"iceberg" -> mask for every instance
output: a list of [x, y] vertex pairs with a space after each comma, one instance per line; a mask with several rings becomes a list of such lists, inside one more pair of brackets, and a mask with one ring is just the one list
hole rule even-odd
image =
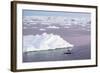
[[[66, 41], [60, 36], [59, 35], [51, 34], [44, 33], [40, 35], [29, 35], [23, 36], [23, 50], [24, 52], [35, 51], [47, 50], [52, 49], [62, 48], [66, 48], [67, 49], [68, 48], [72, 48], [75, 46]], [[71, 50], [72, 49], [70, 49], [70, 50]]]

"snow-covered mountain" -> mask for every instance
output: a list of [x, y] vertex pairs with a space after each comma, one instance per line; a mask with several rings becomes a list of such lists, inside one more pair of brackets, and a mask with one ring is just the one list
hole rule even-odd
[[26, 52], [31, 51], [35, 51], [46, 50], [53, 49], [62, 48], [66, 48], [67, 49], [69, 47], [71, 51], [72, 47], [73, 47], [75, 46], [71, 44], [63, 39], [61, 36], [52, 34], [42, 33], [44, 34], [38, 35], [29, 35], [23, 36], [23, 51]]

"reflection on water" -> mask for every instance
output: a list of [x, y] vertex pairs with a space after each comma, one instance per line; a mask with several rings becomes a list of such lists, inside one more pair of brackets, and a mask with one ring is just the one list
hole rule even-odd
[[83, 46], [78, 46], [74, 47], [72, 51], [71, 50], [71, 54], [64, 54], [68, 51], [65, 49], [59, 49], [53, 50], [41, 51], [35, 52], [37, 51], [31, 52], [24, 52], [23, 55], [23, 62], [34, 62], [47, 61], [56, 61], [69, 60], [77, 60], [88, 59], [92, 58], [91, 57], [90, 53], [91, 55], [90, 50], [90, 46], [85, 45]]

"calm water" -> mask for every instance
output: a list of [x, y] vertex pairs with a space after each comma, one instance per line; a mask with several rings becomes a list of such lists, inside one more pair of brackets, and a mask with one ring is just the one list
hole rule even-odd
[[51, 50], [45, 51], [31, 52], [29, 52], [23, 53], [23, 62], [33, 62], [46, 61], [55, 61], [68, 60], [76, 60], [89, 59], [91, 58], [90, 53], [90, 47], [86, 45], [87, 46], [80, 46], [74, 47], [72, 51], [71, 50], [71, 54], [64, 54], [68, 51], [65, 49]]
[[54, 61], [69, 60], [75, 60], [90, 59], [91, 57], [91, 49], [90, 45], [91, 47], [90, 42], [91, 42], [90, 37], [90, 32], [88, 31], [77, 30], [71, 29], [62, 29], [58, 30], [52, 29], [53, 30], [49, 29], [45, 31], [40, 31], [36, 29], [30, 29], [26, 30], [28, 29], [25, 30], [24, 28], [23, 32], [23, 36], [26, 35], [32, 35], [32, 34], [34, 35], [38, 33], [39, 34], [41, 34], [45, 32], [50, 33], [56, 34], [59, 35], [65, 40], [69, 42], [74, 45], [74, 47], [71, 52], [71, 54], [63, 54], [67, 52], [67, 51], [68, 50], [64, 49], [50, 50], [46, 51], [30, 52], [23, 52], [23, 62], [33, 62], [48, 61]]

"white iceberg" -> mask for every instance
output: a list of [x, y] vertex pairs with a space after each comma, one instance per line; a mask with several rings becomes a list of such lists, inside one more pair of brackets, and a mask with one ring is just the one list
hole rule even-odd
[[23, 37], [23, 51], [25, 52], [32, 51], [36, 51], [47, 50], [52, 49], [63, 48], [67, 48], [65, 49], [70, 48], [74, 47], [75, 46], [66, 41], [58, 35], [44, 33], [41, 35], [28, 35]]

